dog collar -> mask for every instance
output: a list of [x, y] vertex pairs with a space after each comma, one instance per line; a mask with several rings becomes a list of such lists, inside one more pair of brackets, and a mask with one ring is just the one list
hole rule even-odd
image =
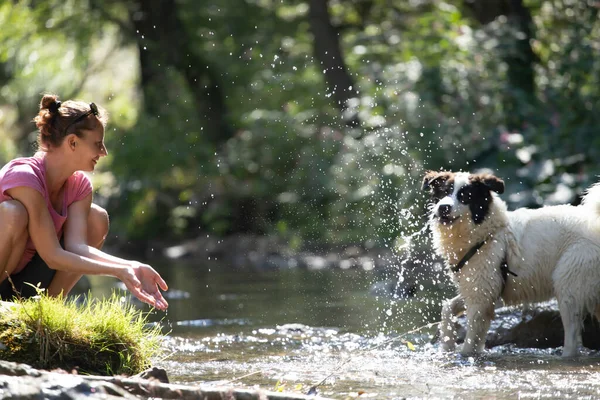
[[451, 269], [454, 273], [458, 273], [466, 264], [477, 252], [487, 241], [487, 239], [484, 240], [480, 242], [479, 242], [468, 251], [463, 257], [455, 266], [451, 267]]
[[[451, 269], [454, 273], [458, 273], [466, 264], [477, 252], [492, 236], [488, 237], [488, 238], [478, 243], [471, 248], [455, 266], [451, 267]], [[504, 259], [500, 265], [500, 269], [503, 282], [503, 285], [501, 293], [503, 293], [508, 279], [508, 273], [516, 277], [519, 276], [509, 269], [506, 259]]]
[[504, 260], [503, 260], [500, 266], [501, 274], [503, 282], [503, 284], [501, 294], [503, 294], [508, 280], [508, 274], [510, 274], [516, 277], [518, 276], [518, 275], [509, 269], [506, 259]]

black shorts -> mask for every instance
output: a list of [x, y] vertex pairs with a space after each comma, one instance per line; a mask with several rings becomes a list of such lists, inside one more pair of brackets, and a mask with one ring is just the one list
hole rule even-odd
[[0, 284], [0, 300], [7, 301], [11, 301], [18, 294], [13, 290], [13, 285], [22, 298], [28, 298], [37, 295], [37, 290], [29, 284], [36, 286], [40, 283], [39, 287], [44, 289], [48, 288], [57, 270], [50, 269], [37, 252], [30, 262], [19, 272], [10, 276], [13, 283], [11, 284], [8, 278], [4, 279]]

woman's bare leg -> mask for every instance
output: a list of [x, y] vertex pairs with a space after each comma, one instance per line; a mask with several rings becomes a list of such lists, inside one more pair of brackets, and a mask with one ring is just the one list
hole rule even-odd
[[[87, 237], [88, 245], [96, 248], [101, 249], [107, 236], [109, 228], [109, 217], [107, 212], [103, 208], [92, 203], [88, 219], [88, 230]], [[76, 283], [81, 279], [82, 275], [80, 274], [63, 271], [57, 271], [48, 289], [49, 296], [56, 296], [62, 293], [64, 296], [68, 295]]]
[[0, 236], [0, 282], [4, 281], [17, 267], [23, 255], [28, 237], [28, 214], [26, 209], [18, 200], [10, 200], [0, 203], [0, 228], [2, 232]]

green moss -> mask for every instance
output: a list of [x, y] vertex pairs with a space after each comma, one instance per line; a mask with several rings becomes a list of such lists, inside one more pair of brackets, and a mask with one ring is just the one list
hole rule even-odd
[[150, 366], [150, 360], [160, 355], [160, 340], [161, 334], [159, 325], [148, 329], [147, 315], [128, 304], [123, 303], [118, 295], [114, 295], [109, 299], [89, 301], [80, 306], [75, 299], [66, 301], [60, 297], [52, 298], [43, 294], [36, 298], [16, 301], [14, 306], [3, 312], [0, 318], [0, 359], [27, 363], [37, 368], [49, 369], [60, 368], [67, 370], [78, 368], [80, 372], [101, 375], [134, 374], [140, 372]]

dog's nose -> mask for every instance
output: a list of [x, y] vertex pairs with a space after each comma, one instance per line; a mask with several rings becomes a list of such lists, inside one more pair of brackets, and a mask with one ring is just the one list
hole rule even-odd
[[451, 205], [443, 204], [442, 204], [438, 206], [438, 212], [439, 216], [448, 217], [451, 213], [452, 209]]

